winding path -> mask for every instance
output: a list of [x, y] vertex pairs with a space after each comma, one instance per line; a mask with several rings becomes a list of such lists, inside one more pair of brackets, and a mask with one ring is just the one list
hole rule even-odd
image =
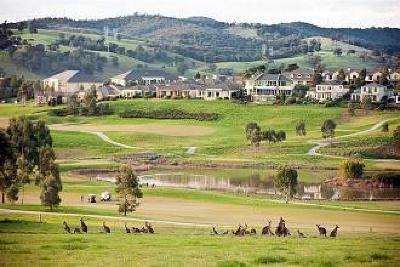
[[[317, 151], [321, 148], [328, 146], [330, 143], [323, 140], [318, 141], [314, 140], [311, 140], [307, 142], [309, 143], [316, 144], [316, 145], [309, 149], [309, 151], [305, 154], [312, 156], [323, 156], [335, 158], [345, 158], [345, 157], [329, 155], [325, 154], [318, 153]], [[380, 127], [385, 123], [391, 120], [394, 120], [394, 118], [390, 118], [392, 119], [388, 119], [380, 121], [369, 128], [365, 130], [349, 134], [336, 137], [331, 140], [337, 140], [343, 138], [355, 136], [360, 135], [371, 132], [376, 130]], [[374, 159], [374, 161], [395, 161], [397, 160], [387, 159]]]
[[100, 132], [96, 131], [96, 132], [89, 131], [87, 132], [96, 135], [104, 141], [120, 147], [125, 148], [132, 149], [138, 147], [134, 147], [130, 146], [120, 143], [116, 142], [112, 140], [106, 135], [102, 132]]

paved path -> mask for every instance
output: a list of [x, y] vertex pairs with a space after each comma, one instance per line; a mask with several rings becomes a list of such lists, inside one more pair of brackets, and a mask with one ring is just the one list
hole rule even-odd
[[[315, 146], [309, 149], [309, 151], [305, 154], [312, 156], [323, 156], [335, 158], [345, 158], [345, 157], [329, 155], [325, 154], [318, 153], [317, 151], [321, 148], [328, 146], [330, 143], [323, 140], [315, 141], [317, 140], [312, 140], [307, 142], [311, 143], [316, 145]], [[332, 139], [332, 143], [339, 139], [349, 137], [360, 135], [374, 131], [381, 127], [383, 124], [391, 120], [394, 120], [392, 119], [394, 118], [390, 119], [383, 120], [375, 124], [369, 128], [365, 130], [349, 134], [336, 137]], [[374, 161], [395, 161], [397, 160], [387, 159], [374, 159]]]
[[112, 140], [106, 135], [102, 132], [95, 132], [89, 131], [87, 132], [96, 135], [104, 141], [115, 145], [124, 148], [130, 148], [128, 149], [138, 148], [136, 147], [129, 146], [121, 143], [116, 142]]

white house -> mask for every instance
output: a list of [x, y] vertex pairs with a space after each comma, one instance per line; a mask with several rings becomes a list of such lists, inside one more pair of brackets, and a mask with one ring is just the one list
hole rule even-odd
[[77, 70], [64, 70], [66, 71], [51, 76], [47, 78], [42, 81], [44, 87], [48, 86], [54, 89], [54, 92], [60, 92], [73, 93], [78, 91], [82, 89], [86, 90], [93, 86], [97, 87], [102, 85], [104, 83], [97, 78], [91, 75], [86, 74], [81, 71]]
[[165, 72], [164, 70], [158, 69], [137, 68], [128, 72], [115, 76], [111, 79], [111, 83], [117, 85], [125, 86], [134, 85], [141, 85], [162, 84], [168, 84], [178, 80], [178, 77], [169, 73]]
[[122, 98], [132, 98], [146, 96], [154, 96], [154, 95], [156, 91], [156, 87], [153, 85], [134, 85], [136, 86], [131, 86], [121, 87], [120, 89]]
[[284, 73], [284, 75], [288, 78], [292, 80], [294, 86], [297, 85], [312, 85], [313, 81], [313, 70], [305, 69], [296, 69], [289, 73]]
[[208, 100], [227, 99], [231, 99], [238, 91], [239, 93], [239, 86], [235, 84], [219, 83], [215, 83], [217, 84], [206, 85], [205, 87], [204, 94], [202, 97], [203, 99]]
[[317, 85], [316, 86], [315, 90], [308, 90], [306, 96], [322, 102], [329, 100], [334, 100], [338, 98], [342, 97], [347, 93], [349, 92], [349, 89], [344, 87], [342, 83], [334, 81], [326, 81], [322, 83]]
[[251, 95], [253, 101], [257, 102], [274, 101], [276, 97], [282, 94], [286, 96], [291, 96], [294, 88], [293, 80], [288, 79], [284, 74], [272, 74], [262, 73], [254, 76], [250, 79], [246, 81], [246, 85], [245, 88], [247, 92], [247, 95]]
[[364, 86], [362, 86], [360, 90], [358, 90], [354, 91], [351, 95], [351, 100], [357, 102], [362, 101], [362, 99], [368, 96], [370, 97], [373, 102], [377, 102], [382, 101], [383, 98], [389, 98], [393, 96], [393, 91], [389, 89], [385, 86], [375, 83], [371, 83], [373, 84], [368, 84]]

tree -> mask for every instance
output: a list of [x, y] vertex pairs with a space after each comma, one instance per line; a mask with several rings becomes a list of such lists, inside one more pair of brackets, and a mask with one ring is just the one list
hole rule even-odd
[[343, 178], [352, 179], [357, 178], [361, 178], [364, 172], [364, 170], [365, 164], [360, 161], [356, 159], [350, 159], [342, 161], [339, 167], [339, 175]]
[[366, 96], [362, 98], [361, 103], [360, 105], [362, 109], [367, 110], [371, 110], [373, 107], [372, 101], [370, 97], [368, 96]]
[[53, 149], [49, 147], [41, 148], [39, 155], [38, 174], [36, 177], [36, 184], [39, 184], [41, 188], [41, 193], [40, 197], [42, 205], [48, 206], [52, 209], [58, 206], [61, 202], [61, 198], [59, 197], [59, 193], [62, 189], [62, 184], [57, 164], [55, 164], [55, 155]]
[[0, 183], [1, 203], [5, 203], [5, 195], [8, 189], [15, 183], [16, 174], [15, 163], [14, 165], [15, 159], [15, 152], [11, 142], [8, 135], [0, 128]]
[[333, 120], [329, 119], [326, 119], [321, 127], [322, 137], [326, 139], [329, 138], [333, 138], [335, 135], [336, 124]]
[[296, 126], [296, 135], [299, 136], [305, 136], [306, 134], [305, 124], [304, 121], [299, 121]]
[[393, 138], [394, 138], [396, 142], [400, 142], [400, 126], [397, 126], [395, 130], [393, 132]]
[[285, 196], [285, 202], [288, 203], [290, 197], [291, 198], [297, 191], [297, 183], [298, 185], [297, 179], [298, 175], [296, 170], [292, 169], [287, 166], [284, 166], [279, 169], [277, 174], [275, 177], [274, 181], [275, 185], [281, 193], [282, 192]]
[[22, 205], [24, 201], [24, 186], [30, 182], [30, 173], [31, 165], [30, 165], [28, 160], [25, 157], [23, 153], [17, 160], [17, 179], [18, 183], [22, 185]]
[[50, 130], [49, 129], [43, 120], [38, 120], [35, 126], [35, 135], [37, 142], [37, 146], [40, 147], [52, 147], [52, 138], [50, 134]]
[[201, 74], [198, 72], [197, 72], [194, 77], [194, 79], [198, 80], [199, 79], [201, 78]]
[[251, 145], [258, 145], [261, 140], [261, 134], [260, 130], [261, 130], [257, 123], [253, 123], [248, 123], [245, 128], [246, 139], [249, 141], [250, 141]]
[[355, 104], [353, 103], [348, 103], [348, 110], [347, 110], [350, 115], [353, 116], [355, 115]]
[[382, 128], [382, 132], [389, 132], [389, 126], [388, 122], [384, 122], [386, 123], [383, 123]]
[[127, 212], [128, 211], [132, 211], [131, 212], [135, 210], [138, 204], [137, 199], [143, 197], [143, 193], [139, 187], [139, 182], [138, 178], [134, 173], [130, 167], [126, 166], [122, 166], [120, 169], [118, 174], [116, 178], [116, 187], [115, 191], [119, 194], [120, 199], [119, 210], [121, 213], [123, 210], [125, 217]]
[[341, 48], [336, 48], [333, 52], [333, 54], [337, 56], [341, 56], [342, 54], [343, 53]]
[[341, 68], [338, 72], [338, 80], [340, 81], [344, 81], [345, 79], [345, 74], [343, 69]]

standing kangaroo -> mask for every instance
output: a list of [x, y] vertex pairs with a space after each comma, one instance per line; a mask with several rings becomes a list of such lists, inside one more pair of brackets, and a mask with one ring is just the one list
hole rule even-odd
[[67, 222], [64, 221], [63, 224], [64, 233], [71, 233], [71, 230], [67, 223]]
[[81, 217], [80, 220], [80, 227], [82, 231], [82, 232], [87, 233], [88, 229], [87, 226], [83, 220], [83, 217]]
[[321, 226], [317, 224], [316, 226], [317, 226], [320, 236], [321, 237], [322, 236], [326, 237], [326, 232], [327, 234], [326, 228], [322, 227], [319, 227]]
[[103, 232], [106, 233], [110, 233], [110, 227], [106, 226], [104, 221], [103, 223]]
[[268, 225], [263, 227], [262, 230], [262, 235], [274, 235], [271, 230], [271, 222], [272, 221], [268, 220]]
[[331, 231], [330, 236], [330, 237], [335, 238], [337, 237], [337, 231], [339, 227], [338, 226], [337, 224], [334, 229]]
[[127, 233], [131, 233], [131, 230], [126, 226], [126, 222], [125, 225], [125, 232]]
[[297, 230], [298, 236], [300, 238], [305, 238], [305, 237], [304, 233], [300, 232], [298, 228]]

